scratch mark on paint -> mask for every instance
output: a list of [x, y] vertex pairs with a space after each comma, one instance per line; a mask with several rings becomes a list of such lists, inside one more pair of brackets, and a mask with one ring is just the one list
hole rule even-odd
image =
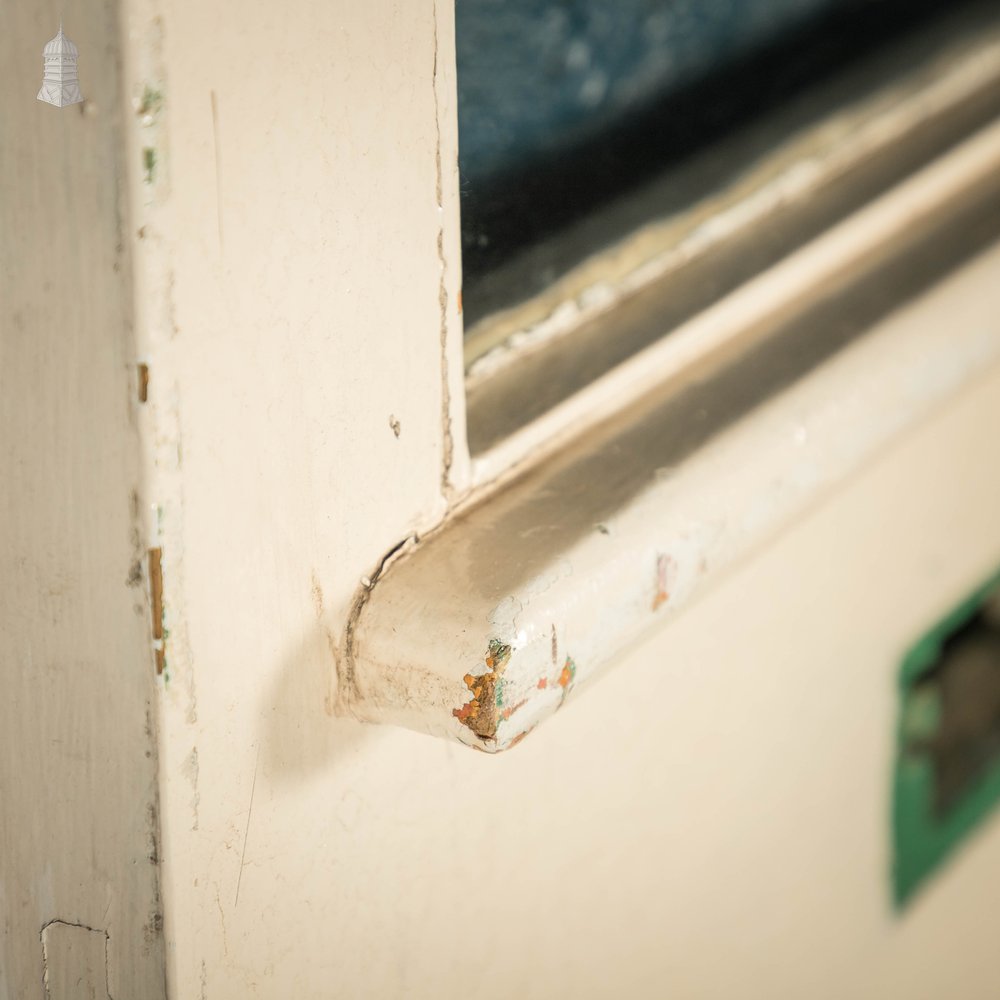
[[668, 555], [658, 555], [656, 566], [657, 574], [657, 587], [651, 610], [655, 611], [669, 600], [668, 581], [668, 573], [673, 561]]
[[511, 646], [491, 638], [485, 660], [486, 671], [480, 675], [466, 674], [463, 681], [472, 695], [471, 700], [459, 708], [454, 709], [452, 715], [483, 740], [495, 738], [498, 719], [502, 715], [503, 701], [502, 676], [511, 655]]
[[194, 747], [182, 766], [182, 773], [191, 785], [192, 793], [191, 803], [192, 819], [191, 831], [197, 831], [199, 827], [199, 817], [200, 795], [198, 786], [199, 776], [199, 764], [197, 747]]
[[223, 940], [224, 956], [228, 959], [228, 940], [225, 915], [221, 902], [218, 884], [215, 884], [215, 897], [220, 917], [220, 922]]
[[[175, 272], [171, 267], [167, 274], [167, 281], [165, 293], [165, 322], [170, 331], [171, 337], [176, 336], [179, 332], [179, 327], [177, 321], [175, 289]], [[178, 426], [178, 453], [180, 449], [180, 435]]]
[[245, 859], [252, 812], [259, 760], [260, 749], [258, 744], [253, 775], [242, 849], [241, 856], [240, 867], [238, 877], [234, 905], [234, 910], [238, 904], [242, 876], [245, 865]]
[[322, 621], [323, 617], [323, 603], [324, 597], [322, 588], [314, 569], [311, 575], [311, 593], [314, 611], [317, 621]]

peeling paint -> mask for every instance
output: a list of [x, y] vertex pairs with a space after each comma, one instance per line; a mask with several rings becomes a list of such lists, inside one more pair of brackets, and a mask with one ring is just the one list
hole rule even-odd
[[[497, 740], [497, 731], [500, 723], [509, 720], [535, 697], [530, 691], [545, 691], [552, 688], [558, 691], [554, 698], [556, 709], [562, 704], [575, 682], [578, 668], [572, 657], [566, 656], [561, 666], [554, 665], [555, 672], [550, 676], [543, 675], [537, 679], [533, 689], [524, 690], [521, 683], [503, 677], [512, 652], [512, 646], [495, 638], [490, 641], [488, 651], [484, 659], [486, 670], [480, 674], [466, 674], [463, 680], [472, 697], [466, 704], [452, 710], [452, 715], [484, 741]], [[507, 701], [513, 691], [518, 697], [517, 701]], [[553, 629], [553, 655], [555, 652], [555, 629]], [[517, 739], [507, 743], [507, 747], [513, 746]]]
[[136, 103], [135, 111], [142, 121], [143, 126], [151, 124], [163, 105], [163, 96], [161, 91], [147, 84], [145, 84], [141, 98]]
[[154, 548], [148, 552], [149, 564], [150, 594], [151, 601], [152, 635], [155, 656], [156, 672], [158, 676], [164, 673], [166, 664], [165, 653], [166, 630], [164, 624], [163, 584], [162, 573], [162, 549]]
[[565, 698], [576, 679], [577, 669], [575, 662], [571, 657], [567, 657], [562, 667], [557, 675], [551, 679], [545, 676], [541, 677], [537, 682], [536, 686], [537, 690], [545, 690], [552, 686], [561, 688], [561, 701]]
[[563, 690], [564, 694], [568, 692], [575, 679], [577, 670], [575, 662], [568, 656], [558, 678], [558, 684]]
[[[473, 697], [468, 703], [454, 710], [451, 714], [482, 739], [491, 739], [495, 737], [498, 720], [504, 717], [502, 676], [511, 655], [511, 646], [496, 639], [491, 639], [485, 659], [486, 672], [478, 675], [466, 674], [463, 681]], [[519, 705], [509, 709], [514, 712]]]

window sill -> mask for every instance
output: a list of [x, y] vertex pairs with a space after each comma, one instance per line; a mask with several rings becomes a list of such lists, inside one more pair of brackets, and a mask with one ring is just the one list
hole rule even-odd
[[[593, 416], [597, 399], [608, 400], [611, 409], [732, 338], [742, 336], [752, 316], [763, 320], [790, 297], [790, 284], [808, 289], [870, 245], [881, 244], [941, 201], [940, 187], [906, 183], [1000, 113], [1000, 32], [995, 17], [984, 18], [962, 15], [947, 33], [932, 32], [839, 82], [835, 88], [731, 138], [703, 162], [669, 174], [605, 212], [633, 220], [634, 231], [564, 277], [535, 299], [481, 323], [466, 337], [472, 360], [467, 380], [466, 410], [473, 485], [480, 488], [534, 457], [538, 447], [572, 436]], [[695, 186], [714, 170], [729, 178], [699, 195]], [[664, 214], [664, 198], [681, 199], [687, 208]], [[910, 197], [885, 198], [896, 186], [911, 190]], [[492, 336], [502, 340], [480, 357], [475, 356]], [[607, 220], [592, 219], [588, 224], [613, 228]], [[820, 238], [835, 231], [840, 239]]]
[[353, 619], [342, 687], [348, 711], [367, 721], [394, 723], [494, 752], [509, 748], [562, 705], [568, 695], [649, 630], [669, 620], [729, 566], [830, 490], [892, 439], [1000, 361], [1000, 243], [1000, 126], [991, 126], [934, 166], [945, 206], [855, 256], [853, 266], [824, 278], [812, 295], [796, 297], [724, 350], [661, 380], [646, 395], [458, 514], [396, 561], [368, 590]]

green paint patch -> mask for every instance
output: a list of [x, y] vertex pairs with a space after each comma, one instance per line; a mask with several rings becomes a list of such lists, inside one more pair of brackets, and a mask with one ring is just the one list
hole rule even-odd
[[163, 96], [161, 91], [147, 84], [144, 88], [136, 113], [142, 117], [149, 115], [154, 115], [161, 109], [163, 102]]
[[899, 683], [900, 702], [892, 806], [893, 850], [893, 888], [896, 905], [901, 907], [993, 810], [1000, 798], [1000, 572], [978, 588], [915, 643], [903, 659]]
[[157, 160], [155, 148], [150, 147], [144, 147], [142, 155], [142, 159], [145, 176], [145, 183], [152, 184], [155, 178], [155, 173]]

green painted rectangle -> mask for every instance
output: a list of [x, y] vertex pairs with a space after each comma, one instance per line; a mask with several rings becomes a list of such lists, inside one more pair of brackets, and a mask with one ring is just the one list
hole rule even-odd
[[[899, 908], [905, 904], [932, 873], [936, 871], [1000, 801], [1000, 571], [960, 603], [911, 647], [902, 661], [899, 682], [900, 703], [892, 806], [894, 900]], [[963, 683], [948, 685], [944, 671], [963, 670]], [[954, 764], [959, 763], [957, 786]]]

